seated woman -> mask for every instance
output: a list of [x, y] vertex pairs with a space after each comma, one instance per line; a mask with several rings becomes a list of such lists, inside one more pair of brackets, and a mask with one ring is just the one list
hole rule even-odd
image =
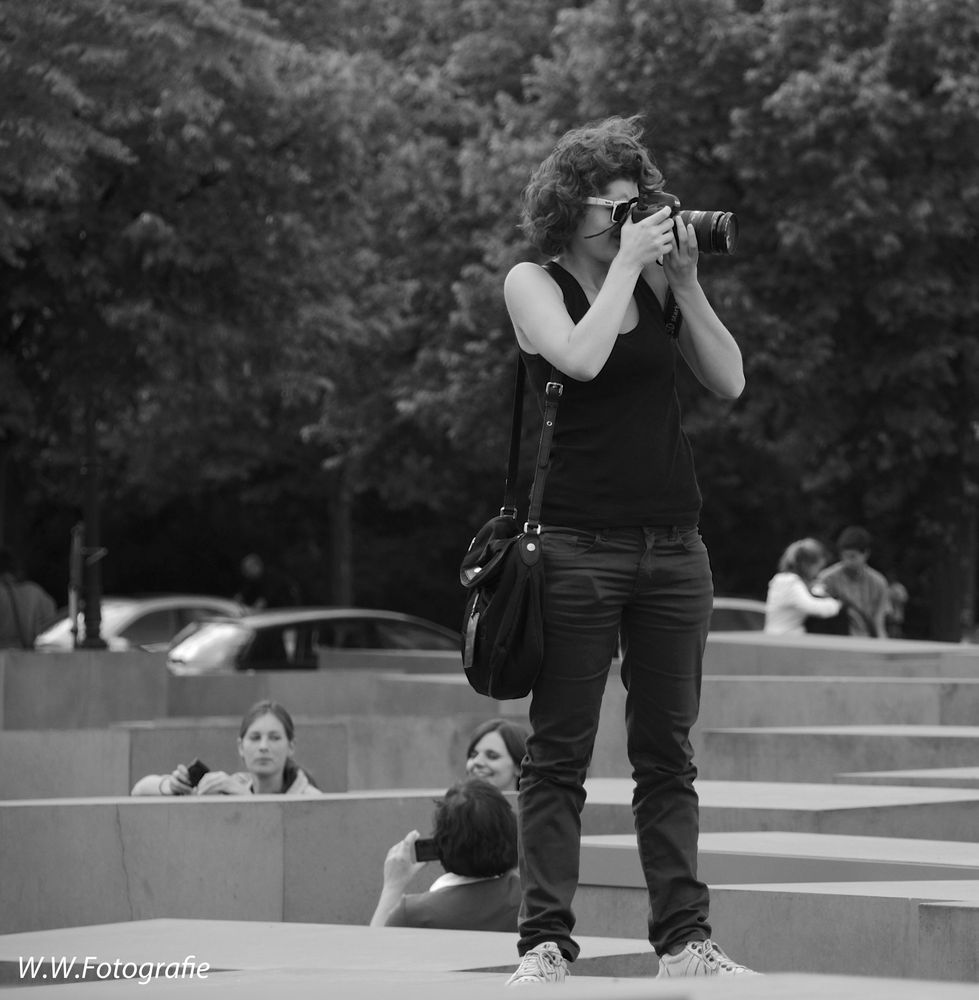
[[266, 700], [258, 702], [244, 714], [239, 730], [238, 751], [246, 770], [230, 774], [220, 771], [206, 772], [195, 786], [185, 764], [179, 764], [170, 774], [145, 776], [137, 782], [130, 793], [135, 796], [151, 795], [155, 796], [280, 794], [290, 795], [317, 796], [322, 794], [313, 781], [294, 760], [295, 728], [292, 718], [285, 708], [276, 702]]
[[501, 718], [495, 718], [481, 724], [472, 734], [467, 750], [466, 772], [469, 777], [479, 777], [489, 782], [502, 791], [516, 791], [523, 759], [526, 752], [527, 732], [517, 724]]
[[804, 538], [789, 545], [780, 558], [778, 572], [769, 583], [766, 604], [765, 633], [779, 635], [803, 635], [806, 631], [805, 622], [807, 617], [832, 618], [840, 613], [843, 604], [834, 598], [817, 593], [818, 586], [813, 582], [826, 561], [825, 552], [821, 544], [813, 538]]
[[415, 860], [415, 843], [420, 837], [416, 829], [389, 850], [384, 863], [382, 891], [370, 925], [516, 932], [521, 895], [517, 864], [517, 835], [515, 814], [501, 791], [482, 778], [472, 778], [452, 786], [435, 806], [433, 842], [444, 872], [425, 893], [406, 894], [407, 885], [426, 864]]

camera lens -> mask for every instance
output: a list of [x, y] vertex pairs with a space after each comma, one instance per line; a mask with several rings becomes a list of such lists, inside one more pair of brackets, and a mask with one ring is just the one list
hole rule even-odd
[[712, 212], [692, 210], [683, 210], [678, 213], [679, 218], [686, 224], [693, 225], [699, 251], [703, 253], [733, 254], [737, 245], [739, 234], [739, 227], [736, 215], [730, 212], [716, 211]]

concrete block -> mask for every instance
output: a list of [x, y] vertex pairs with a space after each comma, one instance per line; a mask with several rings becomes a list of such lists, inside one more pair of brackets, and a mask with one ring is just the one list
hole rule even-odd
[[[893, 881], [979, 879], [979, 843], [883, 837], [755, 831], [751, 832], [701, 833], [698, 846], [698, 874], [708, 885], [788, 882]], [[582, 839], [580, 882], [600, 886], [644, 889], [645, 885], [634, 834], [597, 837], [586, 837]]]
[[959, 980], [979, 984], [979, 902], [940, 902], [924, 901], [918, 905], [918, 931], [920, 960], [919, 973], [924, 978], [935, 980]]
[[357, 673], [341, 671], [327, 673], [318, 671], [267, 671], [205, 676], [173, 676], [169, 677], [167, 715], [174, 717], [242, 716], [254, 702], [268, 699], [280, 702], [292, 713], [323, 717], [353, 711], [369, 711], [370, 695], [375, 677], [371, 671]]
[[[372, 914], [381, 885], [383, 862], [388, 849], [412, 829], [429, 832], [437, 789], [387, 794], [371, 793], [303, 798], [283, 796], [175, 798], [101, 798], [0, 802], [0, 877], [4, 904], [0, 911], [0, 933], [163, 917], [209, 919], [242, 917], [270, 921], [305, 919], [366, 923]], [[434, 863], [420, 873], [411, 887], [423, 892], [442, 870]]]
[[[691, 735], [700, 763], [704, 767], [704, 733], [712, 729], [736, 728], [897, 725], [952, 725], [971, 722], [979, 717], [979, 680], [951, 680], [940, 678], [893, 678], [772, 675], [740, 676], [708, 675], [703, 678], [700, 718]], [[632, 773], [627, 755], [624, 718], [626, 694], [616, 671], [611, 671], [607, 685], [590, 773], [598, 777], [627, 777]], [[735, 768], [740, 761], [724, 761], [727, 768]], [[735, 775], [720, 773], [710, 776], [721, 778]], [[828, 780], [832, 772], [817, 775]]]
[[894, 784], [907, 786], [920, 785], [939, 787], [979, 788], [979, 767], [962, 766], [964, 767], [914, 769], [845, 773], [837, 775], [835, 780], [844, 783], [869, 784]]
[[[807, 883], [760, 885], [711, 885], [711, 934], [729, 955], [763, 973], [800, 972], [974, 981], [976, 964], [975, 933], [979, 902], [979, 881], [960, 881]], [[607, 933], [613, 936], [636, 933], [647, 921], [648, 899], [645, 889], [582, 885], [575, 897], [576, 930], [585, 935]]]
[[[775, 782], [698, 781], [696, 786], [700, 800], [700, 828], [702, 833], [757, 830], [916, 838], [957, 841], [973, 841], [979, 824], [979, 792], [968, 789]], [[582, 831], [584, 835], [628, 834], [634, 830], [631, 806], [632, 784], [630, 780], [597, 778], [586, 781], [587, 800], [582, 815]]]
[[167, 673], [164, 654], [138, 651], [117, 652], [85, 650], [66, 653], [42, 653], [7, 650], [0, 659], [0, 729], [72, 729], [104, 727], [111, 722], [134, 718], [155, 718], [166, 714]]
[[711, 892], [712, 923], [725, 948], [753, 967], [773, 972], [789, 970], [935, 979], [975, 979], [975, 936], [957, 955], [940, 948], [949, 962], [942, 969], [935, 950], [936, 935], [930, 931], [922, 938], [920, 920], [923, 904], [940, 904], [933, 916], [949, 939], [964, 942], [973, 926], [973, 906], [979, 902], [979, 881], [925, 881], [921, 882], [859, 882], [786, 885], [714, 886]]
[[0, 800], [67, 797], [79, 795], [93, 796], [126, 795], [131, 787], [129, 764], [129, 739], [126, 733], [103, 729], [84, 729], [80, 730], [0, 730]]
[[697, 757], [699, 771], [706, 778], [715, 780], [808, 781], [832, 780], [837, 774], [856, 771], [969, 766], [979, 760], [979, 726], [823, 726], [819, 727], [777, 727], [704, 730], [700, 735]]
[[979, 646], [959, 646], [946, 643], [815, 635], [784, 637], [755, 632], [709, 634], [704, 658], [704, 674], [750, 674], [903, 677], [917, 676], [979, 678]]
[[371, 710], [373, 715], [417, 715], [442, 716], [456, 715], [483, 718], [504, 717], [513, 719], [525, 725], [529, 706], [530, 698], [501, 701], [488, 698], [475, 692], [461, 673], [455, 674], [386, 673], [378, 675]]
[[[147, 774], [169, 773], [179, 763], [187, 763], [198, 757], [213, 770], [236, 771], [243, 769], [237, 748], [240, 717], [203, 717], [197, 718], [136, 721], [116, 724], [114, 731], [128, 735], [130, 747], [129, 784], [126, 789], [111, 794], [125, 794], [139, 778]], [[348, 752], [347, 729], [342, 723], [293, 715], [296, 728], [296, 758], [322, 791], [343, 791], [347, 790]], [[74, 794], [100, 794], [95, 792], [78, 791]]]
[[[182, 963], [188, 955], [209, 963], [212, 971], [206, 979], [153, 980], [152, 993], [166, 1000], [191, 997], [240, 998], [279, 995], [295, 1000], [321, 1000], [325, 995], [343, 1000], [398, 996], [416, 1000], [488, 1000], [499, 997], [503, 982], [515, 966], [515, 939], [511, 934], [292, 923], [278, 924], [254, 921], [147, 920], [108, 925], [50, 930], [0, 937], [0, 969], [11, 971], [5, 985], [44, 985], [15, 979], [21, 956], [88, 955], [123, 965], [146, 962]], [[577, 936], [582, 951], [561, 991], [579, 1000], [716, 1000], [719, 994], [736, 1000], [962, 1000], [975, 1000], [975, 982], [943, 982], [881, 977], [785, 973], [718, 982], [707, 977], [677, 983], [651, 981], [654, 957], [645, 939]], [[73, 983], [72, 995], [96, 999], [110, 991], [125, 999], [144, 996], [146, 988], [131, 981]]]

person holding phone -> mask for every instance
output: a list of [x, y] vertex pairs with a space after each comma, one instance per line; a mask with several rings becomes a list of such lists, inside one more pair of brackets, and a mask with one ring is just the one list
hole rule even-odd
[[[517, 866], [517, 835], [515, 813], [501, 791], [483, 778], [471, 778], [452, 786], [436, 804], [432, 838], [422, 838], [416, 829], [389, 849], [384, 863], [382, 892], [369, 925], [516, 932], [521, 894]], [[437, 858], [445, 871], [425, 893], [406, 893], [409, 884], [431, 859]]]
[[275, 794], [317, 796], [322, 794], [308, 774], [295, 761], [295, 726], [292, 718], [286, 709], [276, 702], [265, 700], [255, 704], [245, 714], [239, 727], [238, 752], [245, 766], [245, 771], [229, 774], [222, 771], [211, 771], [199, 759], [188, 765], [181, 763], [169, 774], [145, 776], [137, 781], [130, 793], [134, 796], [159, 796]]

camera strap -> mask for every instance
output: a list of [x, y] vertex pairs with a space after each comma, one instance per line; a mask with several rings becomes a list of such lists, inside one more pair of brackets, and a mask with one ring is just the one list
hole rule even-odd
[[682, 315], [671, 288], [668, 287], [666, 299], [663, 310], [665, 323], [665, 329], [668, 336], [673, 340], [677, 340], [682, 322]]

